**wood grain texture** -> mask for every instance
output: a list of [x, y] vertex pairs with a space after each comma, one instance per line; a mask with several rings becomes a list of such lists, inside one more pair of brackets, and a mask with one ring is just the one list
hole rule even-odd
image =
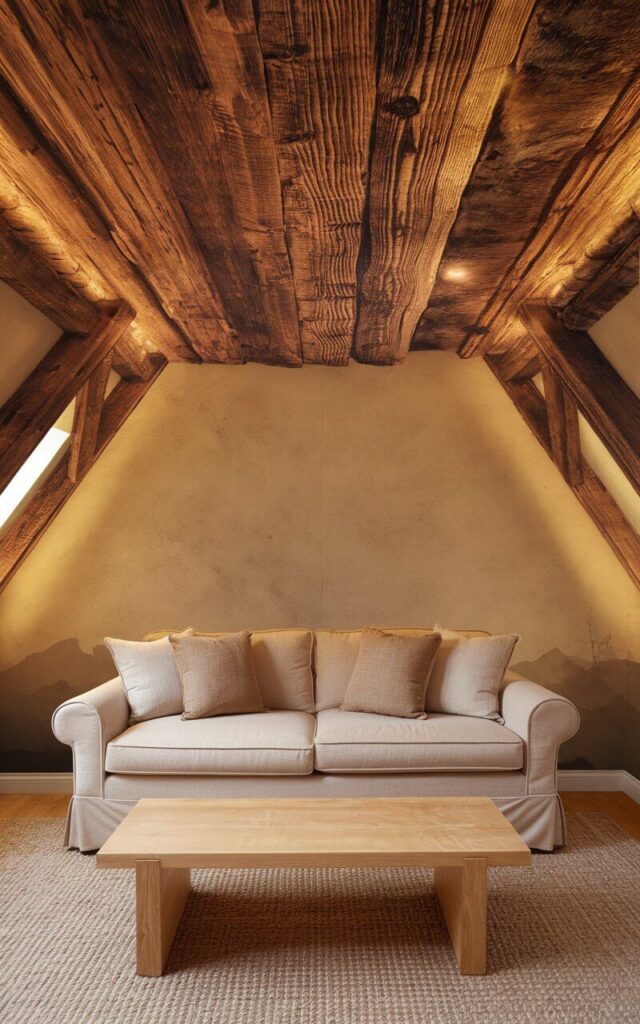
[[94, 327], [99, 318], [99, 313], [87, 299], [77, 293], [67, 282], [64, 275], [58, 275], [48, 264], [41, 260], [29, 243], [29, 237], [27, 231], [15, 231], [6, 220], [0, 207], [0, 278], [66, 332], [85, 333]]
[[467, 856], [481, 856], [491, 865], [528, 865], [531, 857], [529, 849], [489, 798], [251, 799], [166, 799], [140, 800], [99, 851], [96, 864], [101, 868], [132, 867], [139, 859], [157, 859], [163, 867], [358, 866], [409, 865], [461, 865]]
[[188, 868], [163, 868], [158, 860], [139, 860], [136, 864], [136, 974], [145, 977], [158, 977], [162, 975], [188, 897], [190, 885], [190, 872]]
[[[562, 214], [564, 201], [559, 198], [581, 151], [588, 160], [602, 157], [595, 133], [624, 86], [636, 74], [640, 49], [640, 6], [627, 0], [608, 0], [604, 17], [601, 0], [538, 0], [505, 89], [497, 105], [447, 243], [428, 306], [416, 330], [412, 347], [459, 348], [466, 340], [487, 329], [479, 326], [481, 316], [501, 280], [508, 284], [518, 260], [550, 216], [554, 221]], [[581, 255], [595, 239], [589, 236], [580, 247]], [[606, 219], [606, 232], [611, 229], [611, 219]]]
[[[78, 485], [69, 476], [68, 456], [65, 456], [44, 480], [24, 510], [6, 529], [0, 538], [0, 591], [3, 589], [55, 518]], [[122, 379], [105, 400], [100, 421], [92, 466], [99, 456], [163, 370], [167, 362], [163, 356], [156, 354], [149, 357], [150, 366], [144, 379]]]
[[434, 871], [434, 884], [462, 975], [481, 975], [486, 973], [487, 889], [487, 863], [485, 859], [477, 857], [464, 859], [461, 867], [437, 866]]
[[124, 256], [144, 275], [168, 315], [182, 328], [196, 350], [206, 358], [239, 359], [238, 347], [190, 225], [138, 110], [118, 85], [112, 69], [97, 46], [97, 38], [80, 9], [79, 0], [14, 0], [11, 5], [0, 5], [0, 70], [15, 96], [95, 207]]
[[581, 410], [639, 494], [640, 490], [640, 401], [586, 333], [567, 330], [555, 317], [544, 302], [530, 302], [523, 305], [520, 314], [523, 323], [565, 386], [573, 395]]
[[466, 356], [516, 344], [526, 332], [515, 316], [519, 307], [534, 296], [548, 296], [568, 277], [588, 246], [594, 246], [607, 239], [612, 223], [619, 223], [630, 213], [637, 198], [637, 182], [640, 177], [640, 76], [635, 75], [623, 90], [586, 148], [575, 161], [571, 172], [554, 198], [553, 206], [492, 297], [477, 324], [478, 329], [460, 351]]
[[92, 463], [97, 442], [99, 426], [104, 403], [107, 384], [112, 364], [112, 352], [106, 355], [87, 380], [76, 396], [73, 425], [70, 442], [68, 469], [68, 476], [75, 483], [79, 482]]
[[640, 220], [640, 211], [633, 207], [619, 225], [615, 227], [600, 245], [588, 249], [574, 267], [570, 276], [561, 282], [547, 298], [549, 306], [568, 330], [588, 330], [639, 282]]
[[0, 410], [0, 491], [4, 488], [103, 360], [110, 352], [133, 318], [134, 313], [126, 303], [119, 303], [114, 307], [108, 308], [91, 332], [85, 336], [65, 334], [50, 350], [26, 380]]
[[[147, 354], [160, 350], [168, 359], [193, 361], [198, 358], [184, 336], [166, 314], [144, 277], [126, 257], [113, 239], [108, 223], [102, 219], [85, 194], [80, 184], [70, 176], [16, 101], [0, 83], [0, 207], [7, 222], [32, 250], [42, 264], [63, 278], [70, 288], [92, 303], [122, 297], [136, 309], [136, 320], [118, 343], [116, 363], [122, 376], [137, 371]], [[63, 324], [65, 330], [81, 329]]]
[[533, 4], [528, 0], [515, 4], [508, 0], [476, 0], [434, 4], [426, 0], [398, 0], [384, 9], [378, 46], [378, 78], [362, 261], [363, 273], [358, 298], [358, 314], [353, 353], [362, 361], [386, 364], [405, 357], [418, 320], [429, 298], [444, 248], [510, 63], [515, 56]]
[[250, 0], [209, 4], [192, 0], [183, 6], [173, 0], [160, 0], [152, 4], [131, 4], [113, 0], [83, 0], [83, 9], [102, 36], [101, 47], [116, 77], [125, 81], [171, 179], [177, 197], [188, 219], [244, 358], [298, 366], [301, 359], [294, 288], [284, 234], [280, 188], [263, 67]]
[[356, 311], [357, 265], [365, 200], [370, 134], [375, 98], [375, 51], [376, 5], [369, 0], [330, 0], [258, 0], [259, 34], [264, 60], [279, 167], [287, 242], [292, 260], [304, 361], [345, 366], [351, 352]]
[[[636, 586], [640, 587], [640, 538], [600, 480], [583, 458], [581, 466], [582, 481], [572, 487], [572, 491], [590, 516]], [[519, 383], [501, 378], [498, 366], [499, 362], [496, 356], [486, 355], [485, 361], [509, 395], [534, 435], [551, 458], [552, 452], [548, 415], [545, 399], [532, 380]]]
[[582, 464], [577, 407], [572, 395], [565, 386], [552, 364], [545, 363], [542, 372], [549, 425], [552, 458], [569, 485], [573, 487], [582, 482]]

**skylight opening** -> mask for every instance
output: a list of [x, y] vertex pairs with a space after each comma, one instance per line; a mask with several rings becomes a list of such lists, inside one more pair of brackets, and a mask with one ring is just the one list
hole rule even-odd
[[70, 437], [70, 432], [54, 426], [45, 435], [6, 487], [0, 494], [0, 529], [5, 525], [46, 471], [52, 464], [63, 447]]

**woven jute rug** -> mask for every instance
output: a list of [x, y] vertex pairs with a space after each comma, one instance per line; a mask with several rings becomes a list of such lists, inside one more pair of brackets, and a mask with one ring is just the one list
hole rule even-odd
[[431, 872], [422, 869], [193, 871], [193, 888], [165, 975], [158, 980], [135, 977], [134, 872], [96, 870], [94, 857], [61, 849], [62, 822], [37, 819], [3, 821], [0, 842], [0, 1020], [5, 1024], [171, 1024], [221, 1022], [232, 1024], [500, 1024], [637, 1024], [640, 1020], [640, 845], [600, 814], [570, 815], [570, 846], [553, 854], [535, 855], [533, 868], [491, 871], [487, 976], [460, 978], [433, 890]]

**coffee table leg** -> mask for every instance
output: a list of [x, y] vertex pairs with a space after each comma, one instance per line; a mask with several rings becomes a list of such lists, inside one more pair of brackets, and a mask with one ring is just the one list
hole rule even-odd
[[137, 860], [136, 865], [136, 941], [137, 963], [136, 973], [141, 976], [157, 977], [162, 974], [188, 897], [190, 882], [190, 868], [163, 868], [159, 860]]
[[486, 973], [486, 922], [487, 900], [487, 866], [485, 858], [464, 858], [460, 867], [437, 867], [434, 871], [435, 887], [459, 965], [460, 973], [464, 975], [478, 975]]

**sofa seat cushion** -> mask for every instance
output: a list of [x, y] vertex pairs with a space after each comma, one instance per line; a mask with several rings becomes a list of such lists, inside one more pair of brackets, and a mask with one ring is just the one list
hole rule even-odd
[[492, 720], [453, 715], [432, 714], [425, 720], [399, 718], [373, 714], [330, 709], [317, 713], [315, 768], [323, 772], [340, 772], [476, 771], [518, 770], [523, 767], [523, 741], [518, 735]]
[[224, 716], [184, 721], [177, 715], [135, 724], [107, 745], [105, 766], [108, 773], [167, 775], [304, 775], [312, 772], [315, 719], [311, 714], [295, 711], [271, 711], [260, 713]]

